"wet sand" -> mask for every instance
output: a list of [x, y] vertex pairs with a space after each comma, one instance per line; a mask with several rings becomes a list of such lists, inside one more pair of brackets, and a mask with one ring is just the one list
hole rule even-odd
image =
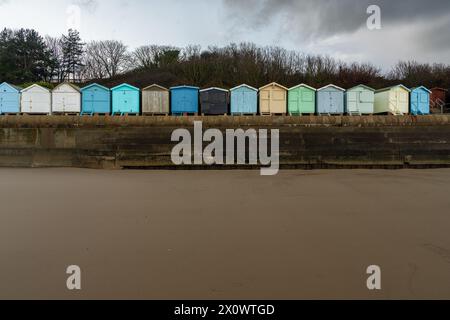
[[[284, 171], [274, 177], [260, 177], [258, 171], [102, 171], [71, 169], [0, 169], [0, 298], [47, 299], [293, 299], [361, 298], [386, 299], [450, 298], [450, 170], [398, 171]], [[75, 264], [82, 268], [82, 292], [69, 292], [66, 288], [66, 267]], [[382, 292], [369, 292], [366, 287], [366, 267], [376, 264], [382, 268]]]

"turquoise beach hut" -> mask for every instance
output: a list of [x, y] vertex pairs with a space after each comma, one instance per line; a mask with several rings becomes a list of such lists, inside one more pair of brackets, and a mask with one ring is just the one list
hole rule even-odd
[[171, 93], [171, 101], [172, 113], [173, 115], [194, 114], [198, 114], [199, 110], [199, 88], [191, 86], [179, 86], [177, 87], [173, 87], [170, 89]]
[[119, 115], [132, 114], [140, 114], [140, 89], [136, 87], [132, 86], [128, 84], [122, 84], [111, 89], [112, 93], [112, 115], [119, 114]]
[[5, 82], [0, 85], [0, 114], [20, 113], [20, 100], [21, 88], [15, 86]]
[[99, 114], [111, 114], [111, 91], [107, 88], [98, 84], [94, 83], [85, 87], [81, 89], [82, 97], [82, 106], [81, 115], [86, 114], [90, 115]]
[[249, 114], [256, 115], [258, 112], [258, 89], [245, 84], [236, 87], [231, 89], [231, 115], [244, 115]]
[[431, 90], [430, 90], [423, 86], [422, 86], [411, 89], [410, 100], [411, 109], [410, 111], [412, 115], [426, 115], [430, 114], [430, 104]]

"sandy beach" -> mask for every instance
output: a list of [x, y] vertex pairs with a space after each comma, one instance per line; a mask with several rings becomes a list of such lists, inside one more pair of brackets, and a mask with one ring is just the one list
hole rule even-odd
[[[395, 299], [450, 298], [450, 170], [348, 171], [283, 171], [275, 177], [261, 177], [258, 171], [105, 171], [73, 169], [0, 169], [0, 299], [339, 299]], [[82, 290], [76, 293], [66, 289], [66, 267], [78, 264], [82, 270]], [[366, 267], [378, 264], [382, 270], [382, 291], [369, 291], [366, 286]]]

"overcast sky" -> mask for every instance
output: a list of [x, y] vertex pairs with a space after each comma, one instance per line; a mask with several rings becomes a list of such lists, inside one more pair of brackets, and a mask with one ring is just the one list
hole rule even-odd
[[[275, 45], [304, 52], [326, 54], [348, 61], [372, 62], [386, 70], [399, 60], [414, 59], [423, 62], [435, 62], [450, 63], [450, 0], [224, 0], [38, 0], [0, 0], [0, 27], [17, 28], [21, 27], [34, 28], [44, 35], [60, 36], [71, 24], [79, 25], [74, 4], [80, 8], [79, 29], [84, 41], [107, 39], [121, 40], [132, 48], [145, 44], [168, 44], [182, 47], [188, 44], [213, 45], [225, 45], [231, 42], [253, 42], [259, 45]], [[366, 11], [370, 4], [380, 5], [382, 29], [369, 31], [366, 22], [369, 16]]]

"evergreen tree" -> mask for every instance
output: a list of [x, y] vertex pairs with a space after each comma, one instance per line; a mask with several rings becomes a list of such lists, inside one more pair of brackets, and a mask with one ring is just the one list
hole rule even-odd
[[83, 66], [84, 43], [82, 43], [80, 36], [78, 31], [71, 29], [68, 30], [68, 35], [63, 35], [62, 40], [63, 62], [63, 67], [67, 76], [69, 81], [71, 76], [73, 81], [77, 80], [76, 78], [79, 74]]
[[4, 29], [0, 34], [0, 80], [18, 83], [37, 81], [43, 80], [47, 78], [48, 66], [50, 59], [50, 55], [43, 39], [35, 30], [26, 29], [22, 29], [15, 31], [8, 29]]

